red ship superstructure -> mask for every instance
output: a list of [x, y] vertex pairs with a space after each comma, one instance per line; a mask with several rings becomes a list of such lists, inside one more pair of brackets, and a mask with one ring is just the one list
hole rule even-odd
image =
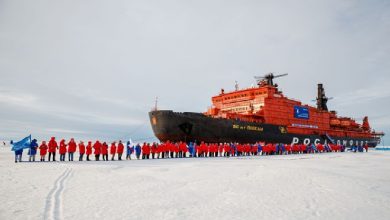
[[250, 122], [278, 125], [282, 126], [287, 129], [288, 133], [304, 135], [326, 135], [332, 137], [372, 138], [385, 135], [380, 132], [378, 133], [371, 130], [367, 115], [363, 120], [362, 124], [357, 123], [354, 119], [347, 117], [339, 117], [335, 111], [328, 111], [327, 104], [328, 99], [325, 95], [324, 89], [322, 84], [318, 84], [317, 108], [303, 104], [299, 101], [287, 98], [283, 94], [278, 88], [277, 84], [273, 84], [273, 79], [279, 77], [287, 75], [286, 74], [275, 76], [271, 73], [263, 77], [258, 77], [258, 87], [239, 90], [236, 85], [236, 91], [227, 93], [222, 89], [219, 95], [212, 97], [212, 107], [204, 114], [216, 118], [222, 118], [238, 120]]

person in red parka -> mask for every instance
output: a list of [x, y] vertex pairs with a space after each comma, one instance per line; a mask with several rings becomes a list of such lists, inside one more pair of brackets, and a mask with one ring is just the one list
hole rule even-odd
[[188, 146], [184, 141], [182, 147], [183, 157], [186, 158], [187, 157], [188, 147]]
[[93, 146], [94, 150], [95, 160], [98, 161], [99, 161], [101, 152], [102, 144], [97, 140], [94, 144]]
[[324, 150], [324, 146], [320, 143], [316, 146], [317, 148], [317, 149], [321, 154]]
[[43, 141], [39, 148], [40, 152], [40, 161], [45, 161], [45, 155], [47, 154], [48, 146], [46, 145], [46, 141]]
[[203, 146], [204, 148], [202, 150], [205, 157], [209, 157], [210, 147], [212, 144], [208, 143], [207, 143]]
[[51, 139], [48, 144], [48, 150], [49, 154], [48, 161], [50, 161], [52, 155], [53, 161], [56, 161], [55, 156], [56, 158], [56, 152], [58, 148], [58, 145], [55, 139], [55, 137], [51, 137]]
[[226, 143], [224, 145], [224, 156], [226, 157], [230, 157], [230, 145]]
[[295, 154], [299, 151], [299, 147], [296, 147], [299, 145], [295, 144], [291, 144], [290, 147], [292, 155], [293, 154]]
[[224, 144], [222, 143], [220, 143], [218, 147], [218, 156], [220, 157], [224, 156], [223, 155]]
[[103, 142], [102, 147], [101, 153], [104, 161], [108, 161], [108, 146], [106, 142]]
[[155, 142], [151, 145], [150, 152], [151, 150], [152, 159], [155, 159], [155, 156], [157, 152], [157, 145]]
[[83, 142], [84, 141], [80, 141], [79, 145], [78, 143], [79, 151], [79, 161], [83, 161], [83, 157], [85, 153], [85, 146]]
[[92, 153], [92, 141], [88, 141], [88, 144], [86, 148], [87, 161], [90, 161], [89, 157]]
[[117, 150], [116, 143], [114, 142], [112, 143], [111, 144], [110, 149], [111, 159], [112, 161], [115, 160], [115, 155]]
[[235, 145], [237, 146], [237, 156], [241, 156], [242, 154], [242, 145], [240, 144]]
[[251, 149], [251, 153], [253, 156], [257, 156], [258, 152], [258, 148], [257, 143], [253, 145], [252, 144], [250, 151]]
[[121, 140], [119, 140], [118, 146], [117, 148], [118, 160], [122, 160], [121, 158], [124, 151], [124, 146]]
[[60, 156], [60, 161], [65, 161], [65, 156], [67, 151], [66, 146], [67, 146], [64, 139], [63, 138], [60, 142], [59, 150]]
[[74, 157], [74, 154], [76, 150], [77, 146], [77, 145], [74, 139], [72, 137], [70, 141], [68, 144], [68, 159], [69, 161], [73, 161]]
[[160, 159], [160, 155], [162, 152], [162, 147], [163, 143], [156, 143], [156, 158], [159, 159]]
[[151, 148], [150, 144], [148, 142], [145, 147], [145, 150], [142, 151], [142, 154], [145, 155], [145, 159], [149, 159], [150, 158]]
[[165, 158], [168, 159], [169, 158], [170, 150], [170, 142], [168, 141], [164, 144], [164, 148], [163, 148], [165, 153], [163, 154], [165, 154]]
[[145, 142], [144, 142], [141, 148], [142, 154], [142, 159], [149, 159], [149, 155], [150, 153], [148, 149], [148, 144]]
[[287, 154], [291, 154], [292, 148], [291, 150], [291, 145], [287, 144], [286, 143], [285, 147]]

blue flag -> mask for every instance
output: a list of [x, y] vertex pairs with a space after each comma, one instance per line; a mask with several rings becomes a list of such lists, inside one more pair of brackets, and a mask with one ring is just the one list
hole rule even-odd
[[15, 143], [13, 143], [13, 146], [11, 150], [14, 151], [22, 150], [23, 149], [30, 148], [31, 140], [31, 135], [28, 136], [21, 140]]

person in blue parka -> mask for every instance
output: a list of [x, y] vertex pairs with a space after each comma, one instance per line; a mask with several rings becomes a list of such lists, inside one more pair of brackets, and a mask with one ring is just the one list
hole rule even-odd
[[[21, 162], [22, 159], [23, 149], [22, 147], [21, 149], [13, 151], [15, 152], [15, 163], [20, 162]], [[13, 140], [12, 141], [11, 139], [10, 144], [13, 145]]]
[[261, 155], [262, 153], [262, 145], [260, 143], [257, 145], [258, 149], [258, 155]]
[[192, 156], [193, 158], [194, 152], [194, 146], [193, 142], [190, 142], [188, 146], [188, 150], [191, 158]]
[[141, 147], [138, 143], [135, 148], [136, 155], [137, 159], [139, 159], [141, 154]]
[[30, 142], [30, 147], [28, 153], [29, 157], [29, 161], [32, 162], [32, 161], [35, 162], [35, 157], [37, 153], [38, 144], [36, 139], [33, 139], [31, 143]]

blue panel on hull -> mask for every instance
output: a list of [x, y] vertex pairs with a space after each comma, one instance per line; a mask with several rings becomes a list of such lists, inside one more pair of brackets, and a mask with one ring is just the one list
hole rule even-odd
[[294, 106], [294, 117], [300, 119], [309, 119], [309, 112], [308, 108], [299, 106]]

